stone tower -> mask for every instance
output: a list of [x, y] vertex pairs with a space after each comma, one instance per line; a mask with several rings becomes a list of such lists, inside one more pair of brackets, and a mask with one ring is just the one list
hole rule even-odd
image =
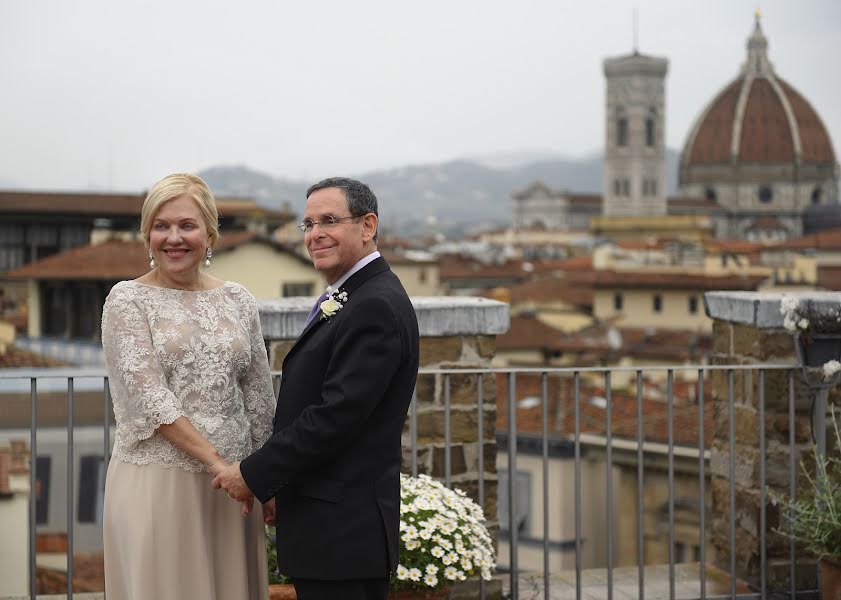
[[606, 81], [606, 121], [605, 156], [603, 172], [603, 215], [608, 216], [662, 216], [667, 214], [666, 193], [665, 143], [665, 79], [668, 68], [668, 59], [644, 55], [635, 51], [629, 55], [606, 59], [603, 64]]

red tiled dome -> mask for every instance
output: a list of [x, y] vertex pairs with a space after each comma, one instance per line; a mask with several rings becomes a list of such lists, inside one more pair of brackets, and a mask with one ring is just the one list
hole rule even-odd
[[757, 20], [756, 27], [748, 43], [748, 58], [739, 77], [724, 88], [705, 109], [690, 134], [684, 149], [682, 161], [684, 167], [706, 164], [762, 163], [825, 164], [834, 165], [836, 161], [829, 136], [819, 116], [806, 99], [789, 84], [774, 73], [766, 54], [767, 43]]

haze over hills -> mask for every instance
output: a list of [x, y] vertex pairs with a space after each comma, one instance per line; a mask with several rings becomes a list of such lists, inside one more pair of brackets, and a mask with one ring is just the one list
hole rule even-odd
[[[413, 165], [349, 175], [369, 183], [381, 203], [383, 224], [401, 232], [415, 232], [432, 224], [443, 230], [468, 230], [476, 226], [508, 224], [511, 218], [511, 193], [521, 189], [538, 180], [552, 187], [579, 193], [600, 193], [602, 185], [602, 160], [601, 155], [577, 159], [528, 152], [502, 154], [451, 161], [435, 164]], [[300, 214], [304, 206], [306, 189], [312, 182], [277, 177], [241, 166], [213, 166], [198, 174], [205, 179], [216, 194], [255, 197], [262, 206], [277, 209], [287, 203], [295, 213]], [[675, 193], [679, 155], [677, 151], [667, 150], [667, 188], [670, 195]]]

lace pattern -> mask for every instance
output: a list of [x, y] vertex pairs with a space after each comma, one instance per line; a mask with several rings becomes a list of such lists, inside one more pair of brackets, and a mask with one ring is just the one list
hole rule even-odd
[[204, 465], [155, 433], [157, 427], [185, 416], [227, 461], [241, 460], [265, 443], [270, 434], [276, 404], [255, 298], [241, 285], [229, 282], [219, 288], [203, 291], [189, 291], [151, 286], [124, 280], [113, 287], [103, 307], [102, 338], [117, 426], [113, 455], [123, 461], [139, 465], [153, 463], [195, 472], [206, 471]]

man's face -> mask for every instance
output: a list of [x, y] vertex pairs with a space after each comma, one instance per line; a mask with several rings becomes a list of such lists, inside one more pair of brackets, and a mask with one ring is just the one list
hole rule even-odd
[[[366, 239], [370, 240], [370, 235], [366, 234], [365, 218], [360, 217], [341, 221], [330, 227], [323, 227], [318, 223], [305, 233], [305, 245], [316, 269], [323, 273], [328, 282], [332, 284], [367, 254]], [[330, 217], [341, 219], [351, 215], [344, 191], [338, 188], [324, 188], [314, 192], [308, 197], [304, 213], [304, 219], [319, 223]]]

